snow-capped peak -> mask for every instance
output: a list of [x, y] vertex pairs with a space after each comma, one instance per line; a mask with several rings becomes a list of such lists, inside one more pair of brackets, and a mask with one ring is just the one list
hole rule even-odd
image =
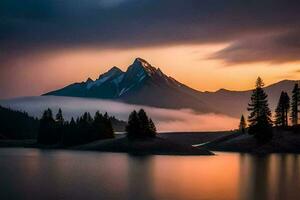
[[[123, 72], [122, 70], [115, 66], [111, 68], [106, 72], [100, 75], [98, 79], [94, 80], [94, 81], [90, 78], [78, 84], [67, 86], [70, 88], [65, 89], [67, 94], [71, 93], [67, 90], [70, 89], [73, 94], [73, 91], [78, 92], [80, 96], [89, 96], [93, 97], [95, 96], [103, 98], [126, 98], [129, 94], [129, 96], [135, 92], [148, 87], [164, 88], [168, 87], [172, 88], [184, 86], [171, 77], [168, 76], [162, 72], [160, 68], [156, 68], [150, 64], [145, 60], [141, 58], [136, 58], [132, 64], [127, 68], [126, 72]], [[83, 94], [83, 89], [85, 90]], [[62, 94], [63, 92], [58, 93]]]
[[111, 69], [104, 73], [99, 76], [99, 79], [104, 78], [102, 77], [113, 76], [117, 74], [121, 74], [124, 72], [122, 70], [115, 66], [111, 68]]
[[100, 75], [98, 79], [94, 81], [88, 83], [87, 88], [88, 89], [92, 88], [94, 86], [99, 86], [105, 82], [108, 81], [112, 81], [116, 84], [118, 84], [121, 80], [123, 77], [124, 72], [117, 67], [115, 66], [113, 67], [105, 73]]
[[127, 69], [134, 68], [142, 68], [147, 74], [151, 76], [152, 73], [153, 75], [156, 71], [156, 68], [152, 66], [145, 60], [141, 58], [136, 58], [132, 65]]
[[106, 85], [110, 87], [115, 87], [118, 92], [117, 96], [121, 96], [128, 92], [134, 88], [144, 85], [143, 84], [146, 80], [151, 79], [159, 84], [163, 82], [169, 84], [174, 84], [172, 80], [161, 71], [161, 69], [154, 67], [145, 60], [141, 58], [136, 58], [133, 63], [133, 64], [129, 66], [126, 72], [123, 72], [122, 70], [115, 66], [110, 69], [106, 72], [100, 75], [98, 79], [94, 81], [91, 79], [89, 79], [85, 82], [87, 83], [86, 87], [89, 91], [92, 88], [101, 86]]
[[151, 66], [147, 61], [141, 58], [136, 58], [134, 62], [135, 63], [141, 63], [144, 67]]

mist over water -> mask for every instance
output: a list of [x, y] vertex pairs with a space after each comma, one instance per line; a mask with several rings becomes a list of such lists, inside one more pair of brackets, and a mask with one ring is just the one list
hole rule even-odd
[[89, 112], [93, 115], [98, 110], [103, 113], [105, 112], [118, 118], [126, 121], [130, 112], [142, 108], [146, 110], [146, 111], [156, 124], [158, 131], [164, 132], [173, 131], [217, 131], [235, 129], [238, 125], [238, 119], [223, 115], [211, 113], [207, 114], [199, 114], [190, 109], [167, 109], [145, 106], [128, 104], [120, 102], [106, 100], [71, 97], [43, 96], [36, 96], [34, 97], [26, 97], [4, 100], [0, 100], [0, 105], [14, 109], [28, 112], [30, 116], [41, 117], [44, 109], [51, 108], [55, 114], [60, 107], [62, 109], [65, 119], [70, 120], [71, 117], [77, 117], [85, 112]]

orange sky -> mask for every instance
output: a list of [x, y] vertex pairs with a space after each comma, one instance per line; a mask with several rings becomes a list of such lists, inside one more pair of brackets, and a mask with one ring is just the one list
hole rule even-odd
[[[60, 1], [55, 0], [38, 1], [10, 0], [0, 2], [0, 69], [0, 99], [21, 96], [37, 95], [77, 82], [85, 80], [89, 77], [95, 78], [115, 64], [124, 70], [131, 64], [136, 57], [142, 57], [155, 66], [159, 67], [167, 74], [196, 89], [213, 91], [223, 88], [237, 90], [251, 89], [257, 76], [262, 77], [267, 85], [285, 79], [300, 79], [300, 44], [299, 40], [300, 28], [300, 1], [265, 0], [244, 2], [233, 0], [214, 1], [210, 0], [166, 0], [162, 1], [146, 0], [104, 0], [74, 1], [70, 0]], [[234, 66], [227, 64], [232, 62]]]
[[[12, 61], [12, 66], [7, 72], [7, 83], [14, 83], [13, 88], [7, 94], [1, 95], [7, 97], [39, 95], [45, 92], [59, 88], [72, 83], [84, 81], [89, 77], [96, 79], [102, 73], [106, 71], [113, 66], [117, 66], [124, 70], [133, 62], [134, 58], [139, 57], [143, 58], [156, 67], [159, 67], [164, 73], [193, 88], [203, 91], [214, 91], [223, 88], [234, 90], [242, 90], [251, 89], [257, 76], [262, 76], [266, 84], [270, 84], [285, 79], [300, 79], [300, 73], [295, 71], [299, 70], [300, 63], [254, 63], [238, 64], [230, 67], [221, 61], [217, 60], [208, 59], [209, 55], [227, 46], [227, 44], [220, 44], [218, 45], [183, 45], [147, 48], [123, 49], [108, 49], [104, 50], [94, 49], [72, 49], [41, 53], [24, 56]], [[11, 74], [16, 74], [12, 78]]]

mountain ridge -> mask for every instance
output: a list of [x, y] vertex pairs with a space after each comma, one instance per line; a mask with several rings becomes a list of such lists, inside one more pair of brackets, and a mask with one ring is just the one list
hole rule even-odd
[[[74, 83], [62, 88], [42, 95], [67, 96], [93, 98], [107, 99], [124, 102], [132, 104], [137, 104], [165, 108], [179, 109], [184, 108], [191, 109], [201, 113], [212, 113], [225, 114], [231, 116], [237, 117], [243, 113], [245, 113], [252, 90], [236, 91], [234, 90], [220, 89], [214, 92], [203, 92], [192, 88], [163, 73], [160, 68], [156, 68], [142, 58], [136, 58], [132, 64], [124, 71], [115, 66], [106, 72], [102, 74], [94, 81], [89, 78], [84, 82]], [[266, 92], [269, 96], [270, 104], [271, 108], [274, 109], [280, 94], [282, 90], [286, 91], [290, 94], [293, 86], [298, 80], [283, 80], [265, 87]]]

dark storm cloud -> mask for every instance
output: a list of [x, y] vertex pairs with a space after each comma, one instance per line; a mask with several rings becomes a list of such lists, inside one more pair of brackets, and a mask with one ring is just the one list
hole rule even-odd
[[[165, 0], [161, 1], [155, 0], [65, 0], [25, 0], [1, 0], [0, 5], [0, 58], [4, 60], [29, 51], [78, 47], [121, 48], [190, 43], [202, 43], [233, 42], [231, 46], [217, 53], [214, 57], [230, 62], [255, 61], [279, 61], [298, 60], [299, 45], [300, 15], [300, 1], [274, 0], [249, 1], [233, 0]], [[257, 56], [255, 51], [259, 51], [261, 55]], [[257, 37], [262, 42], [255, 42]], [[285, 56], [281, 55], [285, 48]]]
[[291, 61], [296, 61], [300, 60], [300, 29], [298, 30], [293, 30], [289, 32], [285, 33], [279, 33], [268, 35], [257, 36], [244, 39], [234, 42], [224, 49], [217, 52], [210, 57], [213, 59], [218, 59], [225, 60], [229, 64], [247, 63], [252, 62], [267, 61], [273, 63], [279, 63]]

